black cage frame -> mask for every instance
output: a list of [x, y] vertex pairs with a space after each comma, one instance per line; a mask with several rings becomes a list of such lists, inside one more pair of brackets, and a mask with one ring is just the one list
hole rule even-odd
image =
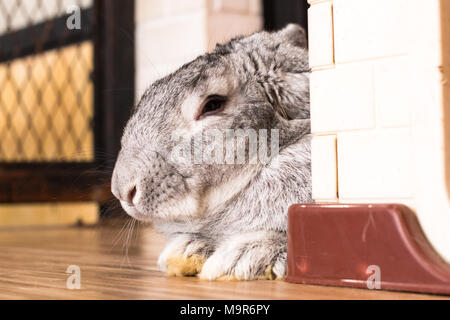
[[309, 6], [307, 0], [261, 0], [263, 7], [264, 29], [272, 31], [281, 29], [289, 23], [296, 23], [300, 25], [308, 32], [307, 15], [307, 11]]

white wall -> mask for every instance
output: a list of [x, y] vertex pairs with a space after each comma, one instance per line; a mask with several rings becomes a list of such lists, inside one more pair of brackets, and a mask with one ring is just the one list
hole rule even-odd
[[262, 17], [260, 0], [136, 0], [136, 69], [137, 99], [146, 88], [155, 80], [175, 70], [183, 64], [201, 54], [213, 49], [217, 42], [224, 42], [237, 35], [246, 34], [259, 30], [262, 25]]

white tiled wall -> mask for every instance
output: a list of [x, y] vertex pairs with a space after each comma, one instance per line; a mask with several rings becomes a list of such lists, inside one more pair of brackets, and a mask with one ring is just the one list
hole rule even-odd
[[380, 202], [403, 203], [415, 210], [428, 237], [435, 247], [446, 259], [450, 261], [450, 193], [449, 189], [450, 183], [450, 122], [450, 89], [448, 73], [450, 66], [450, 40], [446, 31], [450, 31], [450, 1], [429, 0], [425, 2], [417, 0], [310, 0], [309, 19], [310, 62], [313, 72], [311, 78], [311, 110], [313, 138], [312, 149], [313, 197], [318, 202], [362, 203]]

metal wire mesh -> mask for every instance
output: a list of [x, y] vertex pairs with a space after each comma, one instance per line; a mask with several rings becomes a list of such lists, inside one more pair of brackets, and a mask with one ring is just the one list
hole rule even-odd
[[[13, 40], [12, 45], [18, 48], [6, 48], [18, 53], [16, 57], [3, 59], [0, 63], [0, 162], [56, 162], [89, 161], [93, 160], [93, 83], [91, 74], [93, 70], [93, 48], [92, 41], [84, 41], [72, 44], [62, 41], [51, 50], [43, 49], [43, 37], [35, 33], [50, 28], [55, 19], [66, 14], [68, 5], [76, 5], [82, 8], [87, 8], [93, 4], [88, 0], [71, 1], [55, 0], [0, 0], [0, 47], [2, 38], [16, 39], [10, 35], [29, 34], [35, 39], [34, 52], [20, 55], [23, 45], [22, 37], [17, 36], [17, 41]], [[33, 28], [39, 25], [43, 28]]]

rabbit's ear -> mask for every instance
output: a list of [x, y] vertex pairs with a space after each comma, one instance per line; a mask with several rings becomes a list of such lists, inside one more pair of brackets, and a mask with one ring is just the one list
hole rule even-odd
[[270, 103], [273, 107], [276, 113], [280, 115], [283, 118], [287, 120], [291, 120], [293, 118], [283, 106], [281, 101], [279, 100], [282, 100], [276, 87], [274, 86], [269, 86], [265, 88], [266, 90], [266, 95], [268, 98]]
[[277, 33], [282, 42], [287, 42], [292, 44], [292, 45], [304, 48], [308, 47], [307, 46], [307, 42], [306, 33], [304, 29], [300, 25], [291, 23], [292, 24], [289, 24]]
[[309, 96], [307, 80], [306, 78], [304, 79], [297, 79], [295, 83], [303, 83], [303, 84], [294, 86], [290, 83], [282, 81], [270, 81], [270, 79], [266, 79], [263, 87], [267, 98], [276, 113], [286, 120], [310, 118], [309, 109]]

